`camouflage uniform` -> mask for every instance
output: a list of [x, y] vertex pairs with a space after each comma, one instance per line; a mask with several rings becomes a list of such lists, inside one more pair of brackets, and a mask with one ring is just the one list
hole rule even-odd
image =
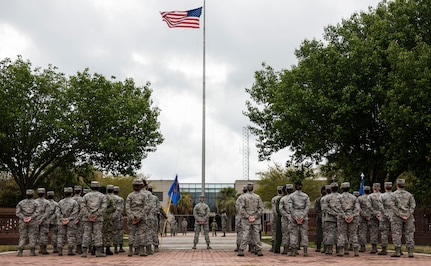
[[146, 182], [144, 182], [144, 187], [141, 191], [147, 199], [147, 203], [144, 207], [144, 217], [145, 228], [147, 228], [144, 233], [145, 242], [146, 250], [147, 254], [153, 254], [152, 246], [153, 238], [153, 233], [151, 229], [151, 224], [153, 216], [157, 211], [157, 202], [154, 200], [152, 192], [148, 191], [147, 189]]
[[57, 223], [59, 227], [58, 238], [59, 256], [62, 256], [62, 252], [65, 242], [65, 238], [67, 239], [68, 249], [68, 255], [75, 255], [72, 250], [76, 242], [75, 238], [76, 232], [76, 224], [75, 222], [79, 214], [79, 205], [72, 197], [73, 190], [72, 187], [65, 187], [64, 190], [66, 197], [59, 201], [58, 206], [56, 210]]
[[413, 195], [408, 192], [404, 189], [405, 183], [405, 179], [398, 179], [397, 182], [398, 189], [391, 194], [392, 202], [393, 219], [392, 224], [392, 236], [393, 242], [395, 249], [395, 253], [392, 257], [397, 257], [401, 256], [401, 240], [403, 233], [405, 238], [405, 239], [409, 257], [413, 257], [414, 244], [415, 222], [414, 215], [413, 215], [416, 205]]
[[237, 245], [236, 249], [234, 250], [235, 252], [239, 251], [239, 248], [241, 244], [241, 242], [243, 231], [241, 223], [240, 210], [239, 208], [242, 203], [242, 198], [245, 193], [246, 193], [246, 189], [244, 185], [243, 190], [243, 194], [239, 195], [236, 201], [235, 206], [236, 213], [235, 220], [236, 241], [236, 245]]
[[188, 225], [187, 221], [183, 218], [182, 223], [181, 221], [182, 231], [183, 235], [186, 235], [187, 231], [187, 227]]
[[321, 245], [323, 241], [322, 221], [322, 216], [321, 199], [325, 194], [326, 196], [326, 191], [325, 187], [322, 187], [320, 191], [321, 195], [321, 196], [316, 199], [314, 203], [314, 209], [316, 213], [316, 242], [315, 240], [316, 246], [316, 252], [321, 252]]
[[[103, 242], [106, 249], [105, 254], [108, 255], [113, 255], [112, 250], [111, 252], [110, 248], [113, 244], [113, 229], [112, 231], [113, 223], [113, 215], [116, 211], [117, 210], [116, 206], [116, 202], [114, 198], [113, 190], [114, 186], [112, 185], [108, 185], [107, 187], [108, 193], [104, 196], [106, 196], [106, 200], [107, 206], [103, 215], [103, 227], [102, 231], [103, 237]], [[106, 193], [105, 192], [105, 189], [101, 190], [102, 194]]]
[[281, 216], [279, 213], [279, 202], [283, 195], [282, 192], [282, 186], [278, 186], [277, 189], [277, 195], [272, 198], [271, 201], [272, 210], [271, 221], [271, 232], [272, 230], [271, 240], [272, 246], [270, 252], [279, 253], [280, 253], [281, 239], [282, 238], [281, 233]]
[[284, 187], [285, 195], [280, 198], [279, 203], [279, 213], [281, 217], [281, 221], [280, 222], [281, 226], [282, 240], [282, 244], [284, 248], [283, 253], [283, 254], [287, 254], [288, 248], [289, 250], [290, 243], [289, 222], [290, 224], [289, 214], [290, 212], [288, 204], [288, 198], [290, 194], [287, 190], [292, 191], [293, 191], [293, 185], [291, 184], [286, 184]]
[[38, 242], [40, 245], [40, 249], [39, 253], [44, 254], [50, 254], [47, 252], [48, 236], [50, 219], [49, 221], [50, 212], [49, 207], [50, 206], [48, 200], [44, 199], [45, 193], [45, 188], [38, 188], [37, 190], [38, 194], [38, 198], [36, 200], [40, 210], [39, 211], [38, 223], [39, 227], [38, 232]]
[[261, 218], [263, 210], [263, 204], [261, 198], [257, 194], [253, 193], [253, 185], [248, 183], [247, 188], [248, 192], [243, 195], [240, 206], [239, 205], [242, 226], [243, 230], [243, 234], [239, 251], [237, 256], [244, 256], [243, 252], [247, 245], [248, 244], [253, 244], [255, 248], [255, 251], [258, 256], [262, 256], [262, 247], [260, 238], [261, 224]]
[[328, 241], [328, 234], [329, 232], [326, 220], [327, 218], [327, 201], [328, 197], [331, 193], [331, 186], [329, 185], [325, 185], [326, 195], [322, 196], [320, 200], [321, 209], [322, 215], [322, 241], [324, 245], [324, 249], [320, 251], [323, 253], [326, 253], [329, 246]]
[[365, 252], [365, 248], [367, 240], [368, 227], [368, 223], [370, 218], [370, 210], [371, 206], [369, 201], [368, 196], [371, 191], [371, 189], [369, 186], [365, 186], [364, 189], [365, 194], [361, 195], [358, 197], [358, 201], [360, 205], [360, 214], [359, 218], [358, 235], [358, 240], [360, 247], [359, 252]]
[[199, 234], [202, 230], [204, 235], [207, 246], [207, 249], [211, 249], [210, 245], [209, 232], [209, 217], [210, 211], [209, 206], [204, 202], [205, 196], [201, 195], [199, 200], [201, 201], [197, 204], [196, 204], [193, 210], [193, 214], [195, 219], [195, 229], [194, 242], [193, 249], [196, 249], [196, 244], [198, 243], [199, 239]]
[[[124, 204], [124, 200], [122, 197], [118, 196], [119, 190], [120, 189], [118, 186], [114, 186], [114, 196], [113, 196], [116, 203], [116, 210], [113, 214], [112, 216], [113, 230], [112, 230], [114, 249], [114, 253], [125, 252], [123, 249], [123, 230], [124, 224], [123, 220]], [[119, 245], [119, 250], [118, 248]]]
[[379, 223], [381, 219], [383, 210], [383, 205], [382, 205], [380, 189], [380, 184], [378, 183], [374, 183], [373, 186], [373, 190], [374, 192], [368, 196], [368, 197], [370, 204], [370, 215], [369, 226], [370, 240], [372, 247], [372, 251], [371, 249], [370, 253], [373, 254], [377, 253], [377, 249], [379, 230]]
[[389, 237], [392, 218], [391, 200], [392, 188], [392, 182], [385, 182], [385, 193], [381, 193], [381, 198], [383, 209], [382, 218], [379, 224], [379, 228], [381, 235], [382, 250], [377, 254], [380, 255], [387, 255], [388, 235]]
[[145, 194], [141, 193], [141, 189], [143, 185], [143, 181], [140, 179], [135, 179], [133, 182], [134, 190], [136, 191], [130, 193], [127, 197], [125, 203], [126, 213], [128, 218], [129, 240], [129, 252], [128, 256], [133, 256], [133, 247], [142, 248], [142, 255], [145, 256], [147, 255], [145, 251], [146, 240], [144, 234], [145, 234], [146, 224], [144, 220], [146, 219], [144, 212], [143, 213], [144, 208], [148, 203], [148, 198]]
[[[150, 235], [150, 239], [149, 246], [154, 245], [154, 252], [158, 252], [159, 250], [158, 245], [159, 247], [159, 241], [157, 233], [158, 229], [158, 217], [160, 214], [160, 210], [161, 206], [159, 198], [155, 195], [151, 194], [149, 198], [150, 200], [150, 205], [153, 206], [153, 207], [150, 212], [148, 220], [149, 222], [149, 226], [148, 230]], [[152, 193], [152, 188], [150, 185], [147, 190]]]
[[298, 243], [302, 242], [302, 244], [304, 251], [304, 256], [308, 256], [308, 213], [310, 206], [310, 200], [308, 195], [302, 191], [302, 183], [296, 181], [295, 185], [296, 191], [291, 194], [288, 198], [288, 209], [290, 213], [289, 218], [290, 222], [289, 230], [290, 236], [291, 256], [296, 256], [297, 248]]
[[[22, 256], [23, 251], [28, 238], [29, 245], [31, 252], [31, 256], [36, 256], [35, 249], [36, 244], [37, 240], [38, 227], [37, 218], [39, 215], [39, 210], [38, 206], [36, 202], [33, 198], [34, 192], [32, 189], [27, 189], [26, 194], [27, 198], [19, 202], [16, 207], [16, 215], [19, 220], [19, 242], [18, 246], [19, 250], [18, 252], [18, 256]], [[29, 221], [25, 220], [29, 219]]]
[[58, 246], [57, 242], [58, 232], [58, 220], [56, 215], [56, 211], [58, 207], [58, 204], [53, 198], [55, 194], [54, 191], [48, 191], [47, 193], [49, 205], [48, 211], [49, 210], [48, 220], [49, 222], [48, 230], [51, 237], [51, 243], [53, 246], [53, 253], [57, 253], [58, 251], [57, 246]]
[[79, 211], [77, 216], [76, 217], [74, 222], [75, 224], [75, 233], [76, 249], [76, 253], [81, 254], [82, 254], [82, 245], [84, 229], [84, 221], [85, 217], [83, 215], [81, 211], [81, 206], [83, 202], [83, 198], [81, 195], [82, 187], [75, 184], [74, 189], [74, 194], [73, 198], [78, 204]]
[[344, 254], [348, 254], [348, 244], [345, 244], [350, 242], [353, 246], [355, 252], [355, 256], [359, 256], [358, 251], [358, 234], [357, 236], [359, 218], [360, 206], [357, 198], [353, 195], [348, 192], [350, 187], [350, 182], [345, 182], [341, 184], [341, 189], [344, 191], [337, 197], [336, 207], [338, 211], [337, 222], [338, 235], [337, 244], [339, 249], [337, 256], [343, 256]]
[[84, 217], [83, 221], [84, 223], [83, 248], [83, 252], [82, 257], [87, 257], [87, 250], [90, 245], [92, 241], [92, 235], [94, 238], [94, 245], [96, 248], [96, 257], [104, 257], [105, 255], [103, 252], [103, 237], [102, 233], [103, 229], [103, 216], [105, 211], [107, 207], [107, 201], [106, 196], [98, 191], [100, 184], [96, 181], [91, 181], [91, 187], [92, 191], [83, 196], [83, 201], [81, 205], [81, 212]]
[[223, 235], [222, 237], [225, 237], [226, 235], [227, 228], [228, 218], [226, 213], [223, 209], [221, 216], [221, 223]]
[[338, 191], [338, 183], [331, 183], [331, 190], [332, 192], [328, 195], [323, 198], [325, 199], [322, 204], [322, 208], [325, 213], [325, 232], [324, 234], [326, 238], [325, 246], [325, 254], [331, 255], [333, 251], [333, 247], [336, 243], [338, 237], [337, 218], [338, 214], [338, 210], [336, 206], [337, 204], [339, 194]]

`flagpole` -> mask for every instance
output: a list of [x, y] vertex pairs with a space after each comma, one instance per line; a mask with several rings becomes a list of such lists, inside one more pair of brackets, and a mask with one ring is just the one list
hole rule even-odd
[[206, 24], [206, 18], [205, 20], [206, 13], [205, 0], [203, 2], [203, 57], [203, 99], [202, 120], [202, 180], [201, 195], [205, 195], [205, 141], [205, 136], [206, 118], [205, 120], [206, 114], [206, 95], [205, 91], [206, 81], [206, 55], [205, 46]]

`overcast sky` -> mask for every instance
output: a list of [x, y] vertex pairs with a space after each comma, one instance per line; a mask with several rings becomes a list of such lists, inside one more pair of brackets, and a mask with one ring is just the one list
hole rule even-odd
[[[47, 68], [48, 63], [58, 67], [60, 72], [71, 75], [88, 67], [92, 73], [99, 73], [108, 77], [115, 76], [119, 81], [131, 77], [140, 87], [150, 80], [153, 91], [152, 100], [162, 110], [159, 119], [165, 142], [145, 159], [139, 172], [150, 176], [150, 179], [173, 179], [178, 173], [180, 183], [201, 183], [201, 179], [203, 35], [202, 31], [203, 17], [201, 17], [201, 29], [169, 29], [160, 16], [160, 11], [187, 10], [203, 6], [203, 0], [0, 0], [0, 59], [8, 57], [14, 60], [21, 54], [25, 60], [30, 60], [34, 67]], [[254, 72], [261, 69], [261, 63], [265, 62], [277, 70], [288, 69], [297, 63], [294, 53], [304, 39], [321, 39], [325, 26], [340, 23], [343, 18], [348, 19], [354, 12], [367, 11], [369, 6], [376, 7], [380, 0], [206, 0], [206, 183], [229, 183], [246, 177], [243, 170], [243, 128], [250, 123], [243, 113], [248, 96], [244, 88], [250, 88], [254, 81]], [[284, 164], [289, 158], [289, 150], [284, 150], [274, 155], [270, 161], [259, 162], [254, 137], [249, 135], [249, 179], [256, 179], [256, 172], [266, 170], [275, 163]]]

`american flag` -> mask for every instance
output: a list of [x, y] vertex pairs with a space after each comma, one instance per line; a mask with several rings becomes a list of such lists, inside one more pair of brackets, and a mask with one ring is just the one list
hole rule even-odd
[[202, 7], [201, 7], [199, 8], [198, 8], [186, 11], [172, 11], [160, 12], [163, 19], [167, 23], [168, 27], [173, 28], [199, 28], [199, 18], [202, 12]]

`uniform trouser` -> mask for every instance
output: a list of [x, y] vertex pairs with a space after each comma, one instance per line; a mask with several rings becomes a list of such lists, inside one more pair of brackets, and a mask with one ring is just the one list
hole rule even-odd
[[237, 221], [239, 222], [236, 222], [236, 231], [237, 235], [236, 242], [237, 246], [240, 246], [241, 244], [243, 231], [241, 223], [241, 221]]
[[370, 218], [369, 222], [368, 222], [370, 238], [370, 243], [373, 244], [378, 244], [379, 226], [379, 221], [377, 218], [373, 217], [374, 218]]
[[131, 221], [128, 222], [129, 234], [129, 243], [135, 245], [133, 246], [138, 247], [144, 245], [148, 245], [147, 237], [145, 232], [146, 228], [146, 223], [142, 220], [137, 223], [133, 225]]
[[291, 221], [289, 224], [290, 242], [290, 246], [295, 248], [299, 246], [300, 240], [300, 238], [302, 242], [302, 246], [308, 246], [308, 220], [304, 220], [301, 224], [297, 224], [296, 221]]
[[123, 243], [123, 217], [121, 216], [117, 217], [116, 216], [113, 220], [112, 232], [113, 240], [113, 244], [116, 245], [122, 245]]
[[58, 225], [56, 224], [50, 224], [48, 229], [49, 233], [51, 236], [51, 245], [56, 246], [57, 246], [58, 227]]
[[343, 219], [338, 219], [337, 222], [338, 235], [337, 242], [337, 246], [343, 246], [347, 243], [351, 243], [354, 247], [358, 247], [358, 219], [359, 218], [355, 217], [352, 222], [348, 223]]
[[390, 233], [391, 226], [391, 222], [389, 221], [388, 217], [384, 216], [380, 222], [379, 224], [379, 228], [381, 236], [381, 242], [382, 246], [387, 246], [388, 242], [388, 237]]
[[241, 241], [240, 249], [244, 251], [248, 244], [252, 244], [255, 245], [256, 252], [257, 251], [261, 251], [262, 247], [260, 239], [261, 224], [259, 223], [251, 223], [247, 220], [242, 220], [241, 223], [242, 223], [243, 233]]
[[368, 221], [363, 218], [361, 218], [358, 227], [358, 241], [360, 245], [366, 245], [367, 241], [368, 225]]
[[325, 245], [335, 245], [338, 237], [337, 224], [337, 222], [335, 221], [325, 221], [325, 233], [324, 231], [325, 239]]
[[76, 244], [78, 245], [82, 245], [84, 229], [84, 222], [82, 221], [78, 221], [78, 222], [74, 224], [76, 225], [75, 228], [76, 228], [75, 232], [75, 236]]
[[112, 246], [113, 242], [113, 238], [112, 229], [113, 226], [111, 217], [108, 216], [104, 218], [103, 225], [102, 233], [103, 235], [103, 245], [107, 247], [108, 247]]
[[199, 234], [202, 230], [203, 235], [204, 233], [206, 243], [208, 244], [210, 243], [209, 234], [209, 224], [207, 223], [203, 224], [195, 223], [195, 227], [194, 244], [197, 244], [199, 240]]
[[322, 223], [322, 219], [319, 217], [317, 217], [316, 220], [316, 239], [315, 243], [318, 247], [319, 246], [322, 244], [323, 240], [323, 234]]
[[49, 224], [42, 224], [38, 226], [40, 227], [39, 228], [38, 239], [37, 240], [40, 245], [47, 245], [48, 243], [48, 242]]
[[102, 235], [103, 229], [103, 221], [89, 222], [91, 221], [84, 221], [83, 226], [84, 224], [84, 230], [82, 246], [85, 247], [89, 247], [91, 243], [92, 237], [94, 237], [94, 246], [103, 246], [103, 233]]
[[289, 225], [289, 221], [287, 217], [283, 217], [281, 218], [281, 222], [282, 240], [282, 245], [285, 246], [285, 247], [290, 245], [290, 240]]
[[410, 216], [407, 220], [403, 220], [403, 219], [396, 216], [394, 216], [393, 219], [391, 226], [392, 226], [391, 231], [392, 229], [392, 236], [394, 247], [400, 247], [402, 246], [401, 239], [403, 234], [404, 234], [407, 248], [414, 248], [415, 221], [413, 216]]
[[150, 240], [153, 245], [159, 245], [159, 240], [157, 235], [158, 221], [157, 217], [156, 217], [149, 219], [149, 226], [148, 230], [150, 235]]
[[68, 247], [73, 247], [76, 243], [75, 235], [76, 231], [76, 225], [72, 222], [70, 222], [66, 225], [60, 225], [58, 228], [58, 234], [57, 243], [59, 247], [63, 247], [65, 243], [66, 241], [68, 245]]
[[35, 248], [37, 240], [38, 232], [38, 225], [36, 221], [31, 221], [27, 223], [24, 222], [20, 220], [19, 223], [19, 248], [23, 249], [26, 243], [27, 238], [28, 239], [30, 248]]

